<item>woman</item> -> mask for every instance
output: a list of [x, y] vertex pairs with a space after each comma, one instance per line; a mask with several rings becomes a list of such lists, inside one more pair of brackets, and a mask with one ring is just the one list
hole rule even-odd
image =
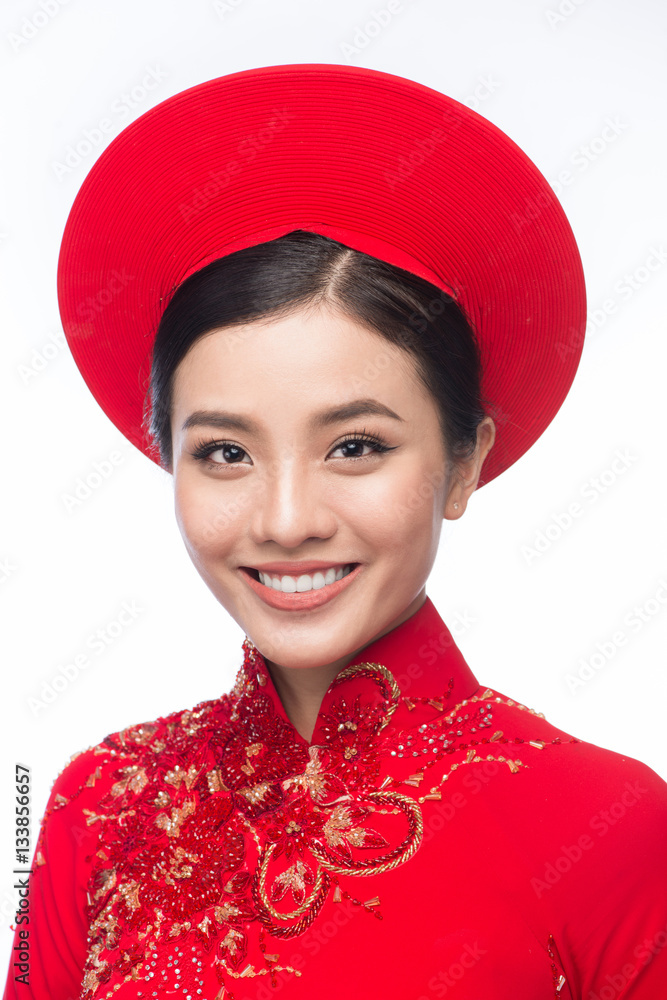
[[586, 302], [580, 260], [568, 223], [541, 173], [500, 130], [453, 100], [403, 78], [341, 65], [267, 67], [223, 77], [170, 98], [126, 129], [96, 162], [70, 213], [59, 264], [59, 298], [68, 341], [90, 389], [123, 433], [173, 475], [177, 520], [192, 561], [215, 596], [247, 633], [234, 691], [189, 710], [121, 730], [73, 759], [56, 780], [33, 859], [29, 925], [19, 924], [5, 997], [99, 1000], [171, 996], [264, 1000], [273, 997], [491, 998], [657, 998], [667, 979], [667, 785], [646, 765], [581, 741], [476, 679], [425, 591], [443, 520], [461, 517], [473, 492], [515, 462], [553, 419], [574, 377], [582, 346]]

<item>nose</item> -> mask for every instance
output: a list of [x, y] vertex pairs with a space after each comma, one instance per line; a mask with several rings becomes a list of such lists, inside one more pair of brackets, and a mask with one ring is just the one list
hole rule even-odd
[[297, 453], [269, 463], [265, 471], [264, 481], [254, 501], [256, 506], [251, 519], [251, 530], [254, 542], [258, 544], [272, 542], [284, 549], [294, 549], [306, 542], [314, 539], [323, 540], [330, 538], [336, 531], [336, 517], [328, 502], [322, 472], [308, 465]]

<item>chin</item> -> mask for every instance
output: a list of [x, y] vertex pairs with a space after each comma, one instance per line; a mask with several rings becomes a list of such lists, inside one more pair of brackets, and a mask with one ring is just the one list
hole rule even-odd
[[233, 577], [226, 587], [220, 578], [214, 581], [207, 573], [205, 580], [218, 600], [242, 629], [264, 658], [281, 666], [297, 669], [315, 668], [334, 663], [363, 649], [382, 631], [386, 631], [411, 603], [423, 585], [407, 589], [403, 601], [392, 587], [393, 574], [378, 587], [374, 586], [368, 591], [369, 580], [359, 578], [348, 593], [341, 593], [329, 603], [307, 611], [282, 610], [265, 605], [257, 596], [247, 590], [247, 584]]
[[255, 620], [255, 626], [250, 632], [247, 628], [246, 633], [265, 659], [289, 668], [300, 669], [325, 666], [353, 653], [356, 649], [370, 641], [372, 634], [368, 632], [368, 639], [355, 641], [355, 637], [345, 625], [333, 625], [318, 627], [313, 622], [303, 621], [299, 623], [295, 621], [277, 627], [267, 628]]

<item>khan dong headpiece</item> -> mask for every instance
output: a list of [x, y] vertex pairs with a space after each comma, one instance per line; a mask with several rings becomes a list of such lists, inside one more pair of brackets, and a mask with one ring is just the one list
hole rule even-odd
[[187, 277], [215, 259], [297, 229], [313, 230], [422, 277], [456, 297], [476, 329], [484, 367], [482, 390], [498, 429], [480, 478], [487, 484], [526, 452], [554, 418], [573, 381], [583, 347], [586, 307], [583, 271], [573, 232], [550, 185], [526, 154], [497, 127], [461, 103], [412, 80], [366, 68], [332, 64], [292, 64], [249, 69], [203, 83], [162, 101], [123, 130], [102, 153], [83, 183], [66, 223], [58, 266], [58, 296], [64, 330], [77, 365], [97, 401], [122, 433], [156, 462], [143, 421], [153, 339], [162, 314], [176, 288]]

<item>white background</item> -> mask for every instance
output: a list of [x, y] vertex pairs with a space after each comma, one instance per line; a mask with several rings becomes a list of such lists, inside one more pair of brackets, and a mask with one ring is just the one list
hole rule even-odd
[[[55, 278], [59, 242], [71, 202], [96, 157], [119, 130], [154, 104], [200, 81], [251, 67], [296, 62], [353, 63], [409, 77], [470, 104], [509, 134], [533, 159], [558, 191], [584, 257], [590, 308], [587, 342], [572, 391], [544, 436], [513, 468], [475, 494], [463, 519], [446, 526], [427, 592], [450, 628], [463, 617], [475, 619], [456, 641], [479, 680], [546, 714], [550, 721], [574, 735], [644, 761], [666, 778], [664, 665], [667, 628], [667, 548], [665, 542], [665, 330], [667, 261], [665, 67], [667, 14], [662, 0], [459, 0], [402, 0], [380, 31], [374, 16], [388, 4], [330, 0], [81, 0], [30, 2], [4, 2], [1, 23], [4, 164], [0, 216], [2, 283], [0, 603], [2, 622], [2, 709], [0, 946], [10, 948], [9, 923], [16, 905], [13, 883], [12, 779], [15, 760], [32, 767], [34, 840], [51, 783], [70, 757], [115, 730], [217, 696], [229, 688], [241, 660], [242, 631], [214, 600], [190, 563], [174, 521], [170, 478], [126, 442], [94, 402], [60, 337]], [[116, 450], [122, 459], [102, 485], [69, 512], [62, 498]], [[90, 652], [88, 636], [114, 622], [124, 602], [136, 605], [136, 619], [99, 655]], [[64, 173], [56, 164], [105, 117], [114, 125], [97, 147]], [[573, 691], [567, 681], [620, 629], [628, 639]], [[91, 663], [46, 704], [45, 693], [76, 655], [87, 650]], [[530, 562], [523, 553], [550, 524], [548, 546]], [[583, 514], [559, 533], [554, 524], [576, 500]], [[618, 451], [628, 456], [622, 473], [610, 471]], [[626, 617], [642, 606], [646, 620], [633, 627]], [[142, 80], [152, 71], [153, 89], [142, 93]]]

